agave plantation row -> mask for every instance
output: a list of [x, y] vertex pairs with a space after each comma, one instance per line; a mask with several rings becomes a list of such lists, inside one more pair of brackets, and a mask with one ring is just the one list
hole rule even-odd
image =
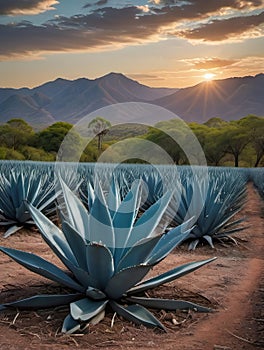
[[[246, 199], [246, 185], [248, 180], [253, 179], [258, 189], [263, 192], [262, 169], [253, 170], [227, 168], [184, 167], [133, 165], [55, 163], [19, 162], [5, 161], [0, 163], [0, 223], [7, 227], [4, 237], [8, 237], [26, 225], [36, 225], [45, 241], [66, 267], [68, 272], [33, 254], [6, 247], [0, 247], [1, 251], [28, 269], [62, 285], [70, 290], [67, 294], [43, 294], [24, 299], [1, 304], [0, 310], [4, 311], [9, 308], [39, 308], [69, 305], [69, 313], [63, 322], [62, 331], [69, 333], [75, 332], [91, 321], [96, 322], [104, 317], [105, 311], [109, 308], [130, 321], [152, 327], [165, 328], [148, 309], [191, 309], [208, 312], [207, 308], [187, 301], [166, 299], [149, 298], [146, 291], [176, 279], [214, 260], [214, 258], [186, 264], [149, 279], [144, 279], [150, 269], [164, 259], [177, 245], [188, 240], [188, 249], [195, 249], [199, 243], [208, 243], [213, 249], [215, 242], [228, 239], [235, 241], [230, 235], [241, 230], [239, 213]], [[59, 227], [54, 223], [59, 221]]]

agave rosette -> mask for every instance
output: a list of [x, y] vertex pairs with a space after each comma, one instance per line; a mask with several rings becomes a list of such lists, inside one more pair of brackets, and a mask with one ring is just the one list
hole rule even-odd
[[13, 308], [35, 308], [52, 307], [60, 305], [69, 305], [70, 311], [63, 323], [62, 332], [71, 333], [81, 329], [84, 324], [88, 323], [96, 317], [101, 317], [107, 305], [111, 307], [114, 312], [137, 324], [164, 329], [163, 325], [146, 307], [171, 310], [180, 309], [191, 309], [208, 312], [208, 308], [182, 300], [158, 299], [147, 297], [144, 292], [149, 289], [154, 288], [178, 278], [197, 269], [213, 260], [209, 259], [179, 266], [153, 278], [142, 280], [153, 266], [157, 264], [169, 254], [181, 241], [187, 237], [191, 229], [189, 221], [164, 234], [157, 234], [157, 228], [172, 197], [172, 193], [165, 193], [160, 199], [141, 215], [138, 215], [140, 207], [142, 186], [140, 182], [134, 183], [124, 199], [120, 200], [120, 190], [114, 180], [107, 198], [97, 180], [94, 190], [90, 185], [88, 210], [70, 189], [61, 181], [67, 213], [62, 215], [62, 231], [37, 209], [29, 204], [29, 210], [45, 241], [68, 269], [70, 273], [66, 273], [55, 265], [34, 254], [0, 246], [1, 251], [28, 269], [71, 289], [74, 293], [61, 295], [40, 295], [0, 305], [0, 309]]
[[192, 179], [186, 178], [183, 182], [182, 191], [175, 192], [174, 198], [170, 209], [171, 215], [175, 224], [181, 224], [191, 216], [195, 216], [196, 220], [194, 226], [186, 240], [190, 240], [189, 250], [194, 250], [199, 243], [206, 242], [214, 249], [214, 240], [231, 239], [236, 243], [235, 239], [229, 236], [245, 228], [239, 225], [245, 218], [234, 219], [234, 216], [239, 213], [245, 203], [246, 195], [246, 181], [243, 176], [227, 177], [225, 174], [216, 176], [212, 173], [208, 182], [204, 179], [197, 176]]
[[54, 182], [49, 179], [51, 175], [50, 171], [42, 172], [35, 169], [19, 171], [19, 169], [12, 169], [8, 174], [0, 176], [0, 225], [10, 226], [3, 236], [6, 238], [13, 234], [26, 225], [30, 224], [34, 224], [26, 203], [27, 200], [34, 206], [47, 215], [53, 215], [56, 211], [55, 200], [58, 194], [55, 190]]

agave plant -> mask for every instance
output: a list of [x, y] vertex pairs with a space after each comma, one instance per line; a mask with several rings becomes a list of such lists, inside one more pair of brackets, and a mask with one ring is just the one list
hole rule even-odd
[[[174, 200], [171, 205], [170, 212], [174, 222], [177, 225], [181, 224], [191, 216], [195, 216], [196, 220], [193, 228], [188, 236], [185, 240], [190, 241], [189, 250], [194, 250], [199, 243], [206, 242], [214, 249], [214, 240], [230, 239], [236, 242], [230, 235], [245, 228], [238, 225], [245, 219], [243, 218], [233, 220], [233, 218], [242, 208], [246, 198], [246, 182], [244, 178], [237, 176], [234, 178], [230, 177], [228, 181], [224, 173], [223, 177], [211, 175], [208, 182], [204, 178], [196, 177], [191, 180], [187, 177], [183, 182], [182, 191], [176, 191], [174, 195]], [[182, 185], [178, 184], [179, 188]]]
[[143, 206], [143, 209], [146, 209], [162, 197], [164, 190], [164, 185], [163, 180], [160, 175], [156, 172], [144, 172], [142, 178], [146, 186], [147, 196], [146, 200]]
[[177, 300], [148, 298], [144, 292], [185, 275], [212, 261], [212, 259], [182, 265], [155, 277], [142, 280], [152, 268], [168, 255], [190, 232], [190, 221], [183, 224], [164, 234], [157, 234], [156, 229], [171, 199], [172, 193], [166, 193], [153, 205], [140, 216], [138, 215], [141, 192], [141, 183], [134, 183], [124, 199], [120, 200], [120, 191], [114, 183], [107, 197], [103, 193], [100, 183], [96, 182], [94, 191], [90, 191], [88, 211], [75, 194], [61, 181], [68, 216], [62, 215], [62, 231], [38, 210], [29, 203], [29, 209], [45, 241], [68, 269], [70, 273], [66, 273], [55, 265], [33, 254], [5, 247], [0, 247], [1, 251], [28, 269], [70, 288], [74, 293], [61, 295], [38, 295], [25, 299], [7, 303], [0, 305], [0, 311], [9, 308], [37, 308], [52, 307], [60, 305], [69, 305], [70, 311], [63, 323], [62, 332], [71, 333], [81, 329], [83, 324], [88, 323], [96, 317], [101, 317], [107, 305], [111, 307], [114, 312], [137, 324], [165, 329], [159, 320], [144, 307], [162, 309], [193, 309], [203, 312], [209, 312], [208, 308], [185, 301]]
[[249, 174], [249, 178], [253, 183], [261, 197], [264, 199], [264, 180], [263, 182], [264, 176], [264, 168], [253, 168], [255, 169], [250, 169]]
[[46, 173], [32, 169], [31, 171], [16, 171], [20, 169], [14, 169], [10, 171], [9, 176], [5, 175], [0, 175], [0, 225], [5, 225], [10, 226], [3, 236], [6, 238], [19, 230], [26, 225], [30, 224], [34, 224], [27, 206], [26, 201], [30, 202], [38, 209], [45, 212], [46, 215], [51, 215], [55, 213], [56, 209], [54, 202], [59, 192], [54, 190], [54, 182], [49, 181], [50, 173], [46, 172]]

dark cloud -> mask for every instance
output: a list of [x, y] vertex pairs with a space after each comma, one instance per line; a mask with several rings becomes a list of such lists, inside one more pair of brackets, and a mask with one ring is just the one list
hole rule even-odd
[[[137, 12], [135, 8], [130, 8], [119, 10], [109, 8], [103, 13], [98, 12], [85, 16], [81, 15], [70, 17], [60, 17], [41, 26], [37, 26], [27, 22], [5, 25], [0, 25], [0, 56], [7, 56], [26, 55], [36, 52], [56, 52], [76, 50], [90, 50], [107, 46], [114, 44], [120, 44], [133, 41], [142, 36], [142, 29], [136, 26], [137, 20], [134, 18]], [[144, 37], [151, 35], [151, 29], [145, 33]]]
[[106, 5], [108, 1], [109, 0], [99, 0], [98, 3], [97, 1], [95, 5], [99, 6]]
[[180, 3], [179, 2], [178, 0], [149, 0], [149, 3], [151, 3], [155, 5], [166, 5], [164, 6], [170, 5], [174, 5], [178, 3], [176, 2]]
[[[263, 2], [262, 0], [244, 1], [239, 0], [236, 0], [232, 1], [220, 1], [220, 5], [223, 6], [229, 6], [230, 3], [232, 7], [240, 8], [255, 7], [262, 6]], [[161, 5], [165, 6], [170, 5], [175, 5], [179, 6], [180, 1], [176, 0], [149, 0], [149, 3], [151, 3], [155, 5]], [[201, 6], [205, 6], [211, 1], [196, 0], [188, 0], [184, 2], [189, 6], [192, 6], [201, 4]], [[210, 2], [214, 2], [219, 3], [219, 1], [212, 1]]]
[[58, 4], [58, 1], [54, 0], [10, 0], [6, 1], [4, 0], [0, 0], [0, 15], [20, 15], [24, 14], [24, 15], [28, 14], [32, 15], [47, 11], [48, 10], [54, 9], [52, 5]]
[[88, 8], [94, 6], [105, 6], [108, 2], [108, 0], [100, 0], [98, 1], [97, 1], [93, 3], [90, 2], [83, 6], [83, 8]]
[[176, 33], [176, 35], [181, 35], [187, 39], [191, 39], [207, 41], [221, 41], [229, 39], [232, 37], [238, 37], [245, 33], [255, 29], [259, 26], [264, 23], [264, 12], [257, 15], [234, 17], [228, 19], [222, 20], [214, 20], [206, 24], [204, 24], [195, 29], [184, 31], [180, 33]]
[[[241, 34], [259, 25], [263, 19], [263, 15], [246, 16], [220, 20], [209, 21], [211, 14], [218, 15], [220, 10], [227, 7], [237, 9], [241, 6], [241, 1], [231, 0], [206, 1], [202, 0], [193, 0], [181, 6], [167, 6], [161, 7], [154, 12], [146, 13], [134, 6], [126, 7], [120, 9], [109, 7], [103, 7], [85, 15], [77, 15], [70, 17], [57, 17], [42, 25], [37, 26], [27, 22], [23, 22], [16, 24], [0, 25], [0, 54], [2, 58], [11, 56], [37, 54], [41, 52], [58, 52], [83, 50], [90, 51], [108, 48], [112, 49], [123, 45], [144, 43], [149, 40], [157, 40], [160, 35], [174, 34], [188, 39], [219, 40], [226, 40], [230, 34]], [[193, 26], [199, 26], [196, 28], [178, 32], [175, 26], [183, 20], [188, 21]], [[260, 5], [258, 0], [248, 2], [244, 1], [243, 5], [248, 4], [252, 9]], [[208, 20], [208, 24], [199, 25], [201, 19]]]
[[219, 14], [220, 11], [224, 9], [244, 10], [245, 9], [252, 10], [259, 7], [263, 6], [263, 0], [244, 1], [236, 0], [219, 0], [215, 1], [201, 0], [191, 0], [184, 5], [180, 7], [182, 11], [191, 16], [193, 15], [195, 17], [202, 16], [208, 14]]

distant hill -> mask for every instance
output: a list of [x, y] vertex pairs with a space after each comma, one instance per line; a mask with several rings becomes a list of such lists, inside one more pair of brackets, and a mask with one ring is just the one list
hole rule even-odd
[[259, 74], [254, 77], [250, 76], [239, 78], [232, 78], [201, 83], [195, 86], [178, 90], [175, 93], [152, 102], [172, 111], [187, 122], [195, 121], [199, 123], [205, 123], [209, 118], [218, 117], [227, 121], [239, 119], [244, 116], [251, 114], [259, 116], [264, 116], [264, 74]]
[[[7, 88], [0, 88], [0, 124], [14, 118], [22, 118], [38, 129], [58, 121], [64, 121], [75, 123], [88, 114], [100, 108], [113, 104], [125, 102], [145, 102], [161, 106], [173, 112], [188, 122], [193, 121], [203, 123], [214, 117], [219, 117], [225, 120], [238, 119], [249, 114], [264, 116], [264, 101], [263, 97], [264, 85], [264, 74], [260, 74], [254, 77], [233, 78], [208, 82], [204, 82], [192, 87], [180, 89], [160, 88], [154, 88], [143, 85], [119, 73], [110, 73], [102, 77], [93, 80], [82, 78], [75, 80], [68, 80], [59, 78], [32, 89], [26, 88], [17, 89]], [[162, 120], [168, 117], [156, 116]]]
[[98, 109], [112, 104], [124, 102], [149, 102], [173, 93], [178, 89], [160, 88], [152, 88], [141, 84], [118, 73], [110, 73], [102, 77], [92, 80], [84, 78], [78, 79], [73, 81], [60, 78], [32, 89], [24, 88], [20, 89], [0, 88], [0, 122], [2, 123], [13, 118], [22, 118], [36, 127], [53, 124], [56, 121], [66, 121], [71, 123], [75, 123], [84, 116]]
[[10, 96], [4, 101], [0, 105], [0, 119], [1, 123], [6, 122], [13, 118], [21, 118], [27, 121], [31, 125], [33, 125], [39, 128], [44, 127], [47, 125], [54, 124], [55, 120], [51, 114], [44, 108], [42, 108], [40, 103], [41, 101], [39, 95], [34, 94], [33, 96], [21, 94], [14, 94]]

